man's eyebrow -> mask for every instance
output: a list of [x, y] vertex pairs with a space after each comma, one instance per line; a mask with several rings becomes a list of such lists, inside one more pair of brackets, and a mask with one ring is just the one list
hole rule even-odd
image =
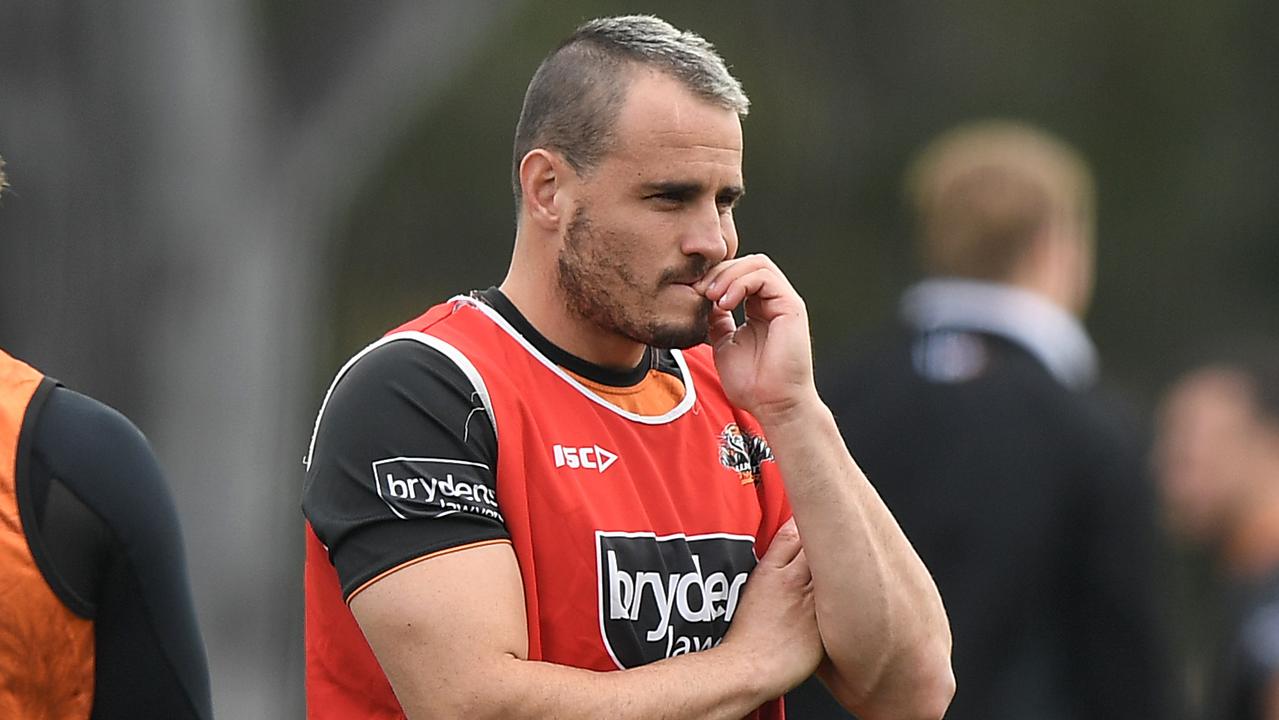
[[643, 184], [641, 188], [646, 193], [682, 196], [690, 196], [700, 193], [705, 186], [701, 183], [693, 181], [655, 181]]
[[[704, 191], [706, 185], [695, 181], [656, 181], [643, 184], [641, 188], [644, 193], [669, 195], [685, 197], [695, 195]], [[717, 197], [724, 198], [735, 201], [741, 198], [745, 193], [745, 188], [739, 185], [729, 185], [720, 189], [717, 193]]]

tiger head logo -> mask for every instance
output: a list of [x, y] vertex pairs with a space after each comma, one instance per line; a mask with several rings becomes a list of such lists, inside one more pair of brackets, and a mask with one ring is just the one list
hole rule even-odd
[[736, 473], [743, 484], [750, 482], [758, 484], [760, 480], [760, 470], [763, 463], [775, 461], [771, 449], [763, 438], [743, 430], [735, 423], [728, 423], [720, 434], [720, 463]]

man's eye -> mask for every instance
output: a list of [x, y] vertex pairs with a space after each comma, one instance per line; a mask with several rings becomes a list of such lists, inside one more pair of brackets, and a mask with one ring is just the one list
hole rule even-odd
[[685, 196], [679, 193], [671, 192], [664, 192], [662, 193], [657, 193], [647, 196], [647, 199], [655, 203], [664, 208], [668, 208], [672, 209], [681, 206], [685, 203]]

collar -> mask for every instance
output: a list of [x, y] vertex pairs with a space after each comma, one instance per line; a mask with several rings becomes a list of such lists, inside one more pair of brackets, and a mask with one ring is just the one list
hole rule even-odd
[[957, 278], [936, 278], [923, 281], [909, 288], [902, 297], [900, 312], [906, 322], [924, 332], [943, 330], [965, 330], [981, 332], [1005, 338], [1029, 351], [1063, 385], [1076, 390], [1084, 389], [1096, 382], [1099, 361], [1096, 350], [1080, 321], [1071, 314], [1037, 294], [1008, 285]]
[[471, 292], [471, 297], [481, 301], [493, 308], [540, 352], [557, 365], [570, 371], [579, 376], [605, 386], [616, 387], [631, 387], [644, 380], [651, 368], [655, 366], [653, 348], [645, 352], [639, 364], [633, 368], [622, 370], [603, 367], [573, 355], [557, 346], [536, 330], [512, 302], [496, 286]]

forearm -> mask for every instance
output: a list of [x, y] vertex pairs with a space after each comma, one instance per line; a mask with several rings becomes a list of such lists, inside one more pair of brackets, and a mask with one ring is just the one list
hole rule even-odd
[[760, 417], [783, 477], [812, 573], [818, 626], [830, 661], [824, 674], [840, 699], [865, 718], [941, 716], [951, 692], [949, 625], [934, 581], [882, 501], [848, 452], [830, 412], [814, 395], [811, 400], [776, 415]]
[[415, 699], [410, 692], [398, 694], [409, 718], [523, 719], [554, 718], [592, 720], [684, 720], [738, 720], [783, 691], [761, 686], [750, 661], [722, 646], [623, 671], [598, 672], [549, 663], [523, 660], [509, 654], [488, 664], [459, 663], [457, 682], [441, 682]]
[[810, 577], [795, 533], [789, 542], [775, 540], [757, 564], [740, 596], [732, 624], [718, 646], [624, 671], [598, 672], [528, 660], [528, 629], [517, 561], [508, 544], [492, 544], [433, 557], [388, 574], [355, 596], [350, 607], [405, 713], [411, 718], [582, 718], [614, 720], [661, 718], [669, 720], [711, 718], [735, 720], [785, 692], [813, 672], [822, 654], [809, 588]]

